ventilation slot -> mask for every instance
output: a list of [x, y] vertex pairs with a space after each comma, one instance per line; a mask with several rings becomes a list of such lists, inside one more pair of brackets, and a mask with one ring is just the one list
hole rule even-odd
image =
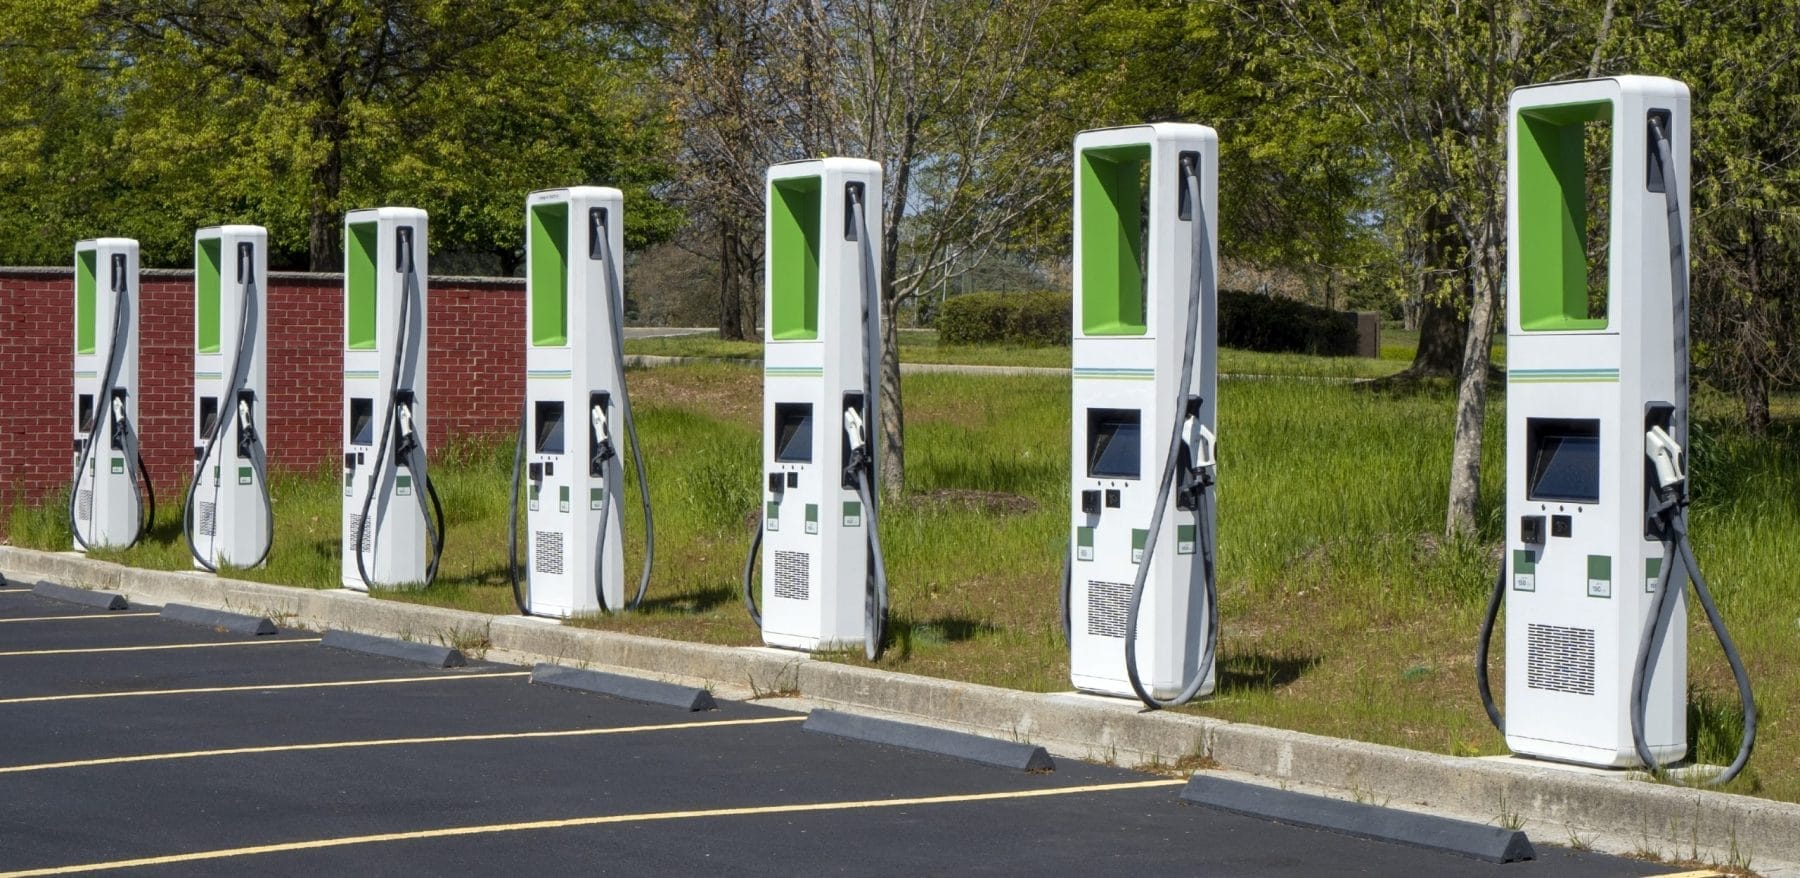
[[78, 511], [77, 516], [80, 520], [87, 521], [91, 521], [92, 517], [93, 497], [93, 490], [85, 489], [79, 492], [77, 506]]
[[1528, 684], [1530, 688], [1581, 695], [1593, 695], [1595, 670], [1595, 634], [1593, 630], [1531, 623], [1528, 627]]
[[564, 548], [563, 533], [559, 531], [533, 531], [533, 572], [551, 575], [562, 575], [564, 571]]
[[791, 551], [776, 551], [774, 566], [774, 595], [779, 598], [804, 601], [810, 598], [810, 580], [809, 575], [810, 557], [807, 553]]
[[[343, 539], [344, 544], [348, 545], [354, 542], [363, 517], [357, 513], [350, 513], [347, 519], [347, 531]], [[364, 531], [361, 546], [361, 552], [366, 554], [373, 552], [376, 530], [379, 522], [374, 522]]]
[[1095, 581], [1089, 580], [1087, 594], [1087, 634], [1096, 636], [1124, 638], [1132, 585], [1127, 583]]
[[216, 504], [203, 501], [199, 503], [197, 517], [197, 530], [200, 535], [211, 536], [215, 535]]

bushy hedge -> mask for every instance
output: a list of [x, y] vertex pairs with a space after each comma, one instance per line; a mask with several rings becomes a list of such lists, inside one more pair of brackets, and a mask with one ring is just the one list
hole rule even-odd
[[1071, 340], [1072, 299], [1069, 294], [1044, 291], [1015, 293], [977, 292], [959, 296], [944, 302], [936, 321], [941, 343], [949, 345], [1002, 344], [1025, 346], [1068, 346]]
[[[1248, 350], [1334, 356], [1355, 356], [1358, 338], [1355, 313], [1324, 308], [1289, 299], [1242, 291], [1220, 290], [1217, 315], [1220, 346]], [[977, 292], [946, 300], [936, 322], [943, 345], [1005, 344], [1027, 346], [1057, 346], [1071, 343], [1072, 297], [1068, 294], [1048, 292], [1012, 293]]]
[[1220, 290], [1218, 300], [1219, 344], [1225, 347], [1267, 352], [1283, 352], [1330, 356], [1354, 356], [1357, 352], [1358, 335], [1356, 315], [1352, 312], [1338, 311], [1278, 297], [1243, 291]]

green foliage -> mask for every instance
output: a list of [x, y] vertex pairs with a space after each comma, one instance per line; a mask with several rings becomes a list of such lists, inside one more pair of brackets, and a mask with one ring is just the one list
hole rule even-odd
[[1072, 323], [1072, 298], [1068, 293], [1045, 292], [1020, 293], [978, 292], [955, 297], [945, 302], [937, 319], [940, 341], [946, 345], [1002, 344], [1026, 346], [1067, 346], [1071, 343]]
[[1285, 298], [1239, 291], [1220, 290], [1216, 310], [1220, 346], [1253, 351], [1351, 357], [1357, 352], [1358, 335], [1354, 313], [1324, 308]]
[[568, 0], [399, 0], [159, 0], [71, 3], [32, 0], [0, 24], [0, 199], [15, 207], [0, 214], [0, 263], [62, 263], [76, 238], [104, 234], [138, 237], [148, 266], [189, 265], [194, 228], [222, 222], [256, 222], [270, 227], [273, 266], [336, 270], [341, 213], [359, 207], [406, 202], [431, 211], [433, 248], [482, 270], [509, 272], [520, 258], [523, 196], [532, 189], [587, 183], [619, 186], [627, 193], [629, 239], [635, 246], [666, 238], [680, 218], [650, 196], [669, 176], [670, 123], [636, 34], [644, 12], [628, 4], [589, 4]]

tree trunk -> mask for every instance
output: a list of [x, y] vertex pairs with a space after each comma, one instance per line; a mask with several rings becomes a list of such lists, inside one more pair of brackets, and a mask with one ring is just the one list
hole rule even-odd
[[895, 309], [890, 301], [884, 297], [881, 307], [884, 354], [881, 361], [880, 394], [882, 409], [881, 423], [882, 427], [881, 482], [883, 496], [889, 499], [897, 498], [905, 487], [905, 473], [901, 379], [897, 343], [897, 323], [894, 317]]
[[1739, 388], [1740, 399], [1744, 407], [1744, 423], [1747, 430], [1753, 435], [1762, 436], [1767, 434], [1772, 420], [1770, 406], [1769, 383], [1766, 375], [1760, 369], [1752, 368]]
[[1447, 377], [1461, 374], [1466, 345], [1468, 321], [1451, 302], [1439, 302], [1427, 296], [1421, 304], [1420, 336], [1414, 359], [1406, 371], [1413, 377]]
[[741, 242], [735, 220], [722, 217], [720, 221], [719, 302], [719, 338], [729, 340], [742, 340], [746, 338], [743, 316], [741, 274]]
[[1441, 301], [1429, 293], [1429, 279], [1432, 268], [1447, 267], [1445, 256], [1454, 251], [1446, 245], [1452, 232], [1448, 217], [1440, 209], [1427, 212], [1419, 263], [1420, 337], [1413, 362], [1405, 372], [1408, 378], [1457, 376], [1461, 374], [1469, 317], [1460, 313], [1454, 302]]
[[312, 172], [312, 191], [309, 207], [309, 270], [317, 272], [342, 270], [342, 215], [338, 208], [342, 181], [342, 134], [335, 122], [327, 120], [321, 124], [327, 128], [328, 145], [325, 157]]
[[1445, 531], [1447, 536], [1472, 535], [1477, 531], [1482, 450], [1484, 433], [1493, 319], [1499, 288], [1501, 255], [1490, 223], [1470, 249], [1472, 275], [1475, 280], [1459, 378]]
[[892, 192], [886, 196], [882, 240], [880, 293], [883, 345], [881, 389], [883, 446], [880, 459], [882, 491], [889, 498], [898, 497], [905, 489], [904, 445], [901, 382], [897, 340], [897, 319], [899, 292], [892, 281], [898, 264], [899, 229], [910, 187], [910, 166], [917, 140], [918, 120], [909, 115], [903, 143], [894, 164]]

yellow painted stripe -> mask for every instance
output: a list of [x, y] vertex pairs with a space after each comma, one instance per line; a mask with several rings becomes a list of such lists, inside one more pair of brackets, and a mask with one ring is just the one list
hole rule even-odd
[[1659, 873], [1649, 878], [1728, 878], [1723, 873], [1710, 869], [1702, 869], [1677, 873]]
[[110, 613], [100, 614], [92, 614], [37, 617], [9, 618], [0, 619], [0, 623], [12, 623], [87, 620], [101, 619], [136, 618], [157, 618], [159, 613]]
[[780, 716], [763, 718], [675, 723], [618, 727], [605, 727], [547, 731], [473, 734], [467, 735], [355, 740], [283, 745], [272, 745], [162, 753], [10, 766], [0, 766], [0, 774], [25, 773], [61, 769], [244, 755], [393, 746], [600, 736], [700, 728], [754, 725], [803, 721], [806, 716]]
[[307, 638], [309, 639], [263, 640], [135, 646], [94, 648], [73, 648], [0, 652], [0, 657], [8, 657], [133, 652], [163, 650], [304, 644], [320, 642], [321, 638]]
[[0, 878], [25, 878], [198, 862], [259, 855], [343, 847], [368, 844], [657, 821], [875, 809], [1052, 797], [1170, 787], [1187, 783], [1186, 779], [1158, 779], [1144, 781], [987, 793], [678, 811], [651, 812], [468, 826], [328, 838], [122, 860], [108, 861], [0, 873]]
[[369, 679], [361, 680], [279, 684], [251, 684], [247, 685], [156, 690], [125, 691], [18, 697], [0, 699], [0, 705], [156, 696], [270, 691], [381, 685], [426, 682], [443, 682], [529, 676], [529, 671]]

